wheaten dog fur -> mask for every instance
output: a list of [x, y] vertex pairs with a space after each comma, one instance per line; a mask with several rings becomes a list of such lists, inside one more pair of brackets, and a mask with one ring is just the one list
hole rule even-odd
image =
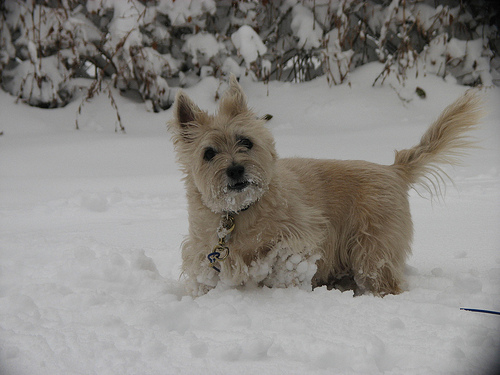
[[[357, 293], [370, 292], [376, 295], [399, 294], [404, 288], [403, 274], [405, 262], [411, 252], [413, 229], [408, 200], [408, 190], [417, 183], [437, 191], [443, 178], [438, 163], [455, 164], [457, 156], [472, 145], [466, 134], [480, 119], [480, 97], [472, 91], [449, 106], [430, 127], [416, 147], [396, 152], [395, 164], [388, 166], [362, 161], [321, 160], [296, 158], [279, 159], [272, 135], [265, 125], [247, 106], [246, 99], [236, 79], [232, 76], [229, 89], [221, 99], [218, 113], [211, 115], [201, 110], [182, 91], [177, 94], [173, 119], [169, 124], [186, 187], [189, 213], [189, 234], [182, 246], [183, 272], [188, 290], [194, 295], [205, 293], [218, 284], [233, 286], [249, 285], [286, 286], [295, 285], [308, 288], [324, 285], [341, 288], [352, 287]], [[220, 263], [220, 273], [210, 267], [207, 256], [218, 242], [217, 231], [222, 215], [228, 212], [235, 214], [235, 228], [228, 241], [230, 253], [227, 259]]]

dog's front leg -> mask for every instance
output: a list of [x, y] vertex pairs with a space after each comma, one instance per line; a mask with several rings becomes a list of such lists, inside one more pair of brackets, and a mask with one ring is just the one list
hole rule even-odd
[[216, 286], [219, 280], [219, 276], [216, 270], [211, 267], [206, 257], [209, 251], [203, 252], [198, 249], [204, 249], [203, 244], [198, 244], [189, 239], [183, 243], [182, 250], [182, 275], [184, 278], [186, 291], [193, 296], [199, 296], [205, 294]]

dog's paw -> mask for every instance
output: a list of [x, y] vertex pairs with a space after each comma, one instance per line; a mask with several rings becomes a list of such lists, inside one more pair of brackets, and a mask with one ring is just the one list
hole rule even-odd
[[193, 297], [201, 296], [207, 293], [212, 289], [215, 288], [218, 282], [218, 277], [215, 270], [208, 266], [204, 269], [199, 269], [199, 273], [196, 275], [188, 275], [184, 272], [184, 286], [187, 293]]

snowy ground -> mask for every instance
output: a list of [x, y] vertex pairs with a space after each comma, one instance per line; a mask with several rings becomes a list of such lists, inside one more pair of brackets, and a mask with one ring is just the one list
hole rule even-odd
[[[83, 107], [80, 132], [73, 130], [78, 101], [60, 110], [42, 110], [14, 103], [14, 98], [0, 91], [0, 193], [0, 371], [1, 375], [141, 374], [483, 374], [500, 354], [500, 316], [460, 311], [460, 306], [500, 311], [500, 89], [487, 90], [488, 115], [477, 134], [482, 148], [473, 151], [463, 166], [447, 170], [456, 182], [448, 185], [445, 199], [431, 201], [410, 193], [416, 234], [407, 274], [410, 289], [402, 295], [379, 298], [367, 295], [353, 298], [352, 293], [326, 290], [270, 289], [214, 290], [197, 300], [186, 296], [179, 278], [180, 244], [187, 231], [187, 215], [183, 187], [165, 125], [172, 113], [147, 113], [144, 105], [116, 96], [127, 134], [114, 134], [114, 113], [104, 96]], [[393, 150], [412, 146], [442, 109], [467, 89], [435, 77], [419, 78], [418, 84], [428, 96], [403, 105], [391, 87], [371, 88], [371, 83], [381, 67], [372, 63], [353, 72], [351, 86], [329, 88], [324, 79], [298, 85], [271, 82], [271, 86], [242, 81], [250, 103], [259, 113], [275, 115], [269, 125], [276, 137], [279, 155], [368, 160], [388, 164], [393, 161]], [[203, 108], [214, 110], [215, 80], [207, 79], [187, 92]]]

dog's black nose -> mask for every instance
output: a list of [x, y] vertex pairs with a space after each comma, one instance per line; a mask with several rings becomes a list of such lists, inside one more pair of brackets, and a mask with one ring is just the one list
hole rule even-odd
[[234, 164], [227, 168], [226, 173], [229, 178], [235, 181], [241, 180], [245, 172], [245, 169], [243, 165], [238, 164]]

